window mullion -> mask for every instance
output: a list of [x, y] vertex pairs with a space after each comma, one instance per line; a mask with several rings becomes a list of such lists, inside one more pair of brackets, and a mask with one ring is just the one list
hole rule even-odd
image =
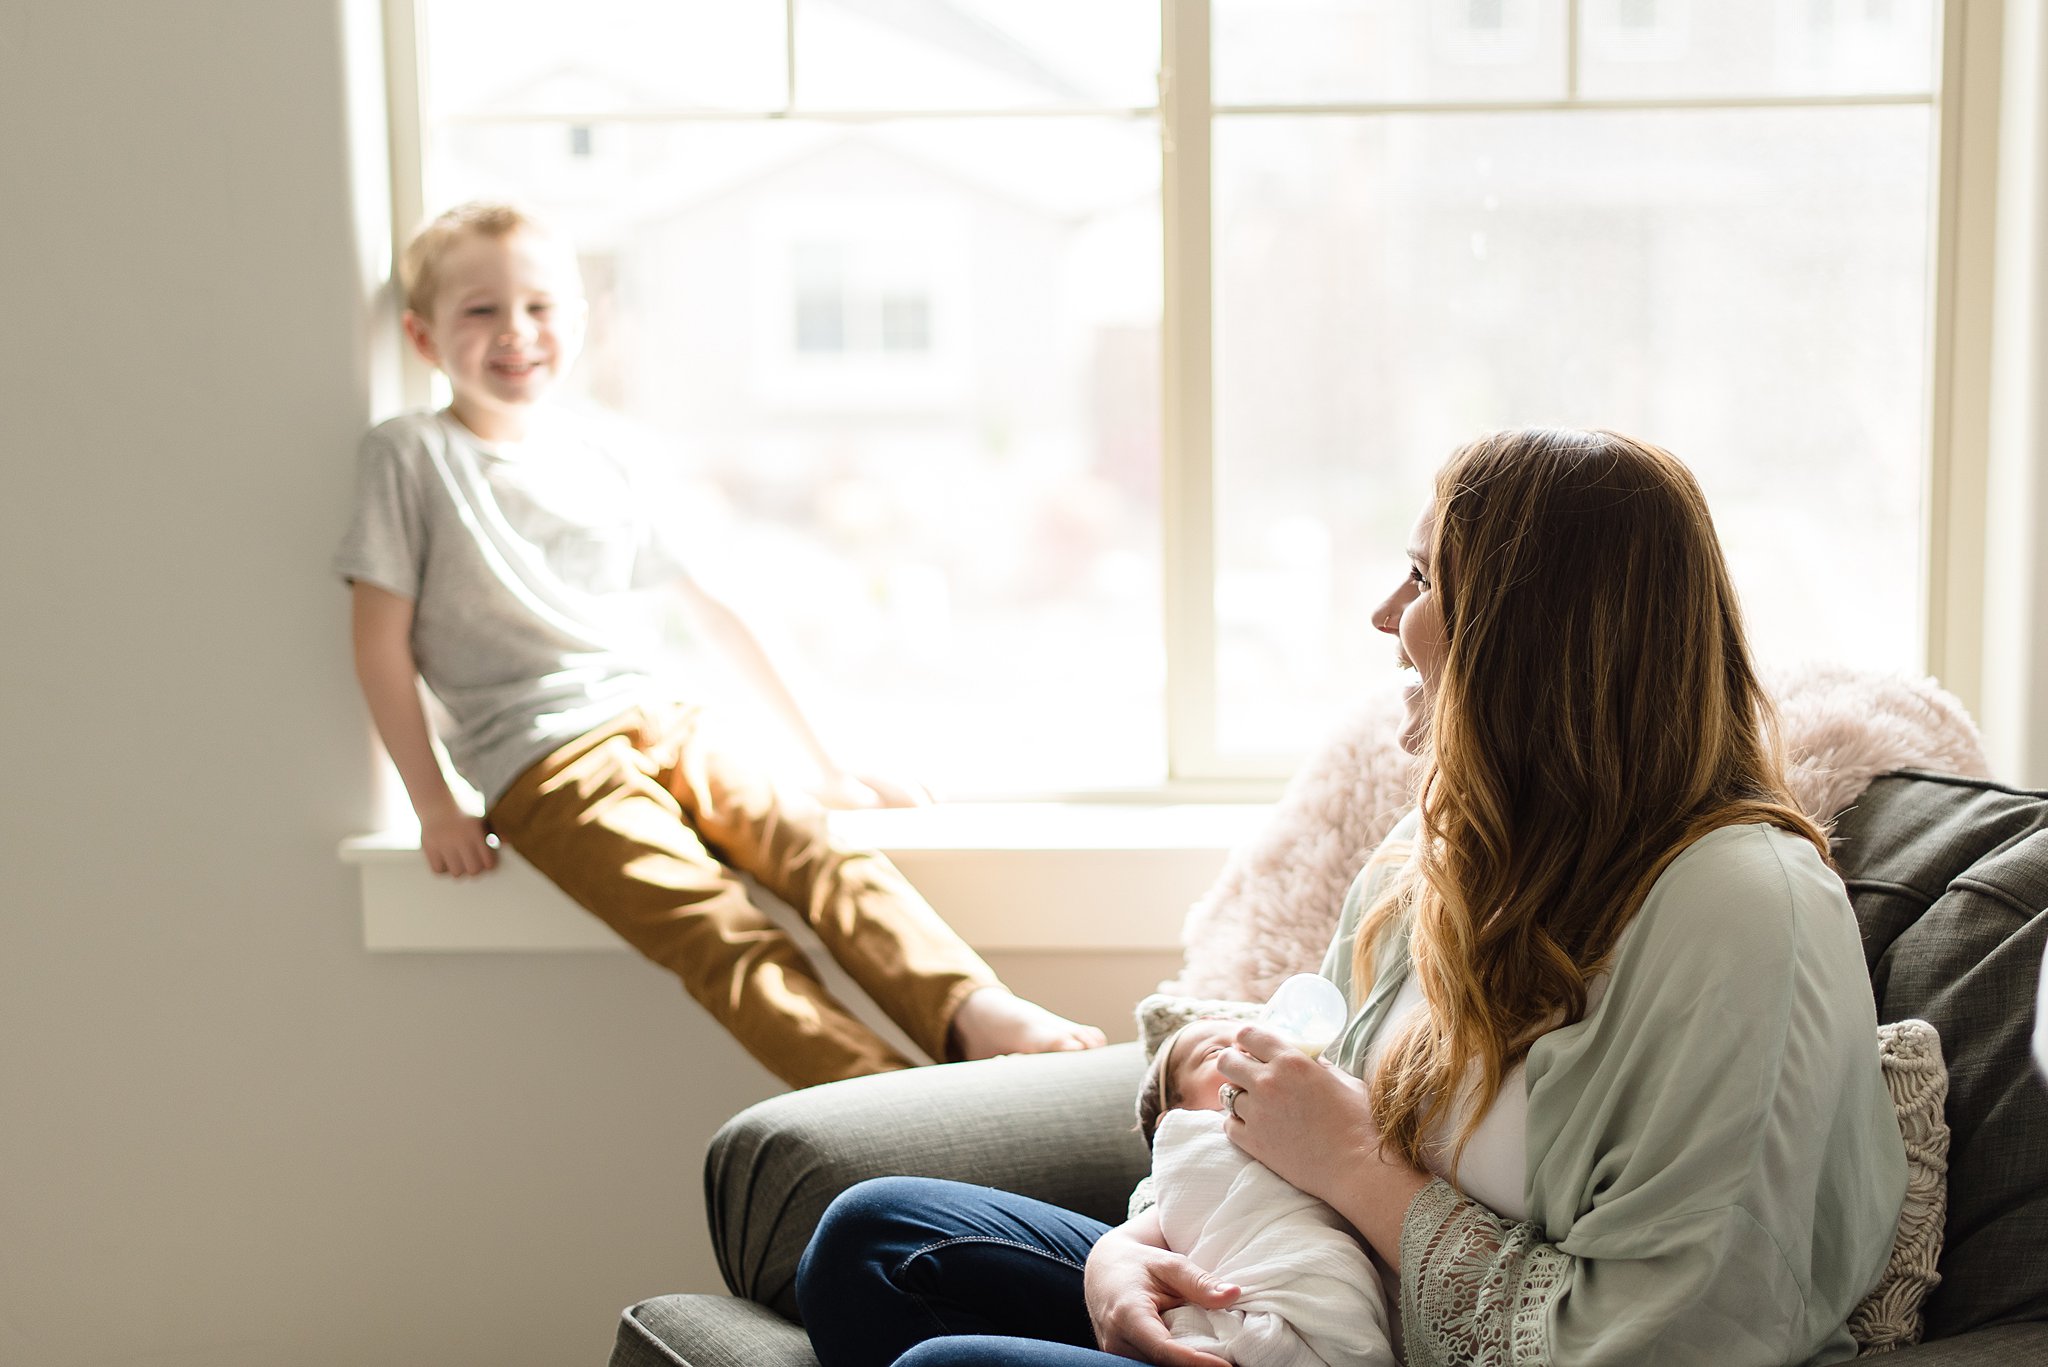
[[1565, 10], [1566, 30], [1566, 101], [1577, 102], [1580, 92], [1581, 43], [1581, 0], [1566, 0]]
[[1925, 504], [1924, 620], [1927, 668], [1977, 716], [1983, 717], [1984, 670], [1988, 452], [1990, 444], [1992, 315], [1998, 208], [1997, 166], [2002, 67], [2002, 22], [1997, 0], [1946, 0], [1938, 119], [1934, 270], [1930, 284], [1931, 352], [1930, 437]]
[[785, 117], [794, 115], [797, 105], [797, 0], [785, 0], [785, 92], [783, 113]]
[[[423, 76], [421, 17], [417, 0], [383, 0], [383, 16], [391, 186], [392, 240], [394, 252], [403, 248], [425, 219], [424, 150], [427, 133]], [[433, 401], [433, 374], [407, 345], [400, 348], [400, 399], [407, 409], [429, 407]], [[394, 316], [405, 307], [401, 299], [394, 304]], [[398, 274], [394, 260], [391, 275], [395, 283]]]
[[1208, 778], [1217, 775], [1216, 724], [1214, 546], [1210, 16], [1210, 0], [1162, 0], [1162, 65], [1160, 87], [1164, 288], [1162, 404], [1162, 509], [1168, 768], [1174, 780]]

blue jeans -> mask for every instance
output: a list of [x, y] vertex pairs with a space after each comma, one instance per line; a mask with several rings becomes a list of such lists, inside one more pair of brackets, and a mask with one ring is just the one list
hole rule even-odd
[[926, 1178], [890, 1177], [866, 1181], [842, 1193], [826, 1211], [799, 1264], [796, 1291], [799, 1308], [821, 1367], [1128, 1367], [1129, 1361], [1097, 1350], [1083, 1296], [1083, 1271], [1089, 1251], [1110, 1226], [1045, 1202], [975, 1185]]

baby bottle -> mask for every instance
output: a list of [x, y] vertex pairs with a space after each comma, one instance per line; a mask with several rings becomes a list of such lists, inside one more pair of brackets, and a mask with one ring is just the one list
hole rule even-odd
[[1342, 993], [1329, 980], [1314, 974], [1296, 974], [1282, 983], [1263, 1010], [1260, 1020], [1311, 1058], [1318, 1058], [1342, 1029], [1348, 1017], [1348, 1009]]

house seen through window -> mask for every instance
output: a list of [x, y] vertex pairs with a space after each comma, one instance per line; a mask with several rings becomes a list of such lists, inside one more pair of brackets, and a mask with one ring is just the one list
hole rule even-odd
[[[936, 0], [884, 5], [862, 0], [416, 0], [424, 205], [503, 195], [532, 203], [577, 237], [593, 297], [592, 338], [577, 383], [667, 439], [695, 520], [747, 551], [749, 606], [784, 625], [834, 729], [958, 795], [1120, 790], [1283, 776], [1358, 696], [1393, 682], [1392, 650], [1367, 617], [1394, 577], [1429, 474], [1454, 445], [1499, 425], [1611, 425], [1669, 446], [1696, 468], [1713, 503], [1762, 655], [1918, 668], [1940, 7], [1924, 0]], [[1175, 196], [1169, 172], [1207, 176], [1207, 200]]]

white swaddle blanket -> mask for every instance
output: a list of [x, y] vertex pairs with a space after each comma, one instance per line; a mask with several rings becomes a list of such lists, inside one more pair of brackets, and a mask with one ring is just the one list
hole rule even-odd
[[1165, 1321], [1177, 1341], [1247, 1367], [1398, 1367], [1389, 1339], [1385, 1300], [1378, 1274], [1342, 1219], [1327, 1204], [1296, 1189], [1228, 1141], [1221, 1112], [1177, 1110], [1162, 1115], [1155, 1137], [1153, 1171], [1158, 1213], [1166, 1244], [1216, 1277], [1241, 1288], [1241, 1296], [1228, 1308], [1214, 1311], [1186, 1304], [1166, 1312]]

